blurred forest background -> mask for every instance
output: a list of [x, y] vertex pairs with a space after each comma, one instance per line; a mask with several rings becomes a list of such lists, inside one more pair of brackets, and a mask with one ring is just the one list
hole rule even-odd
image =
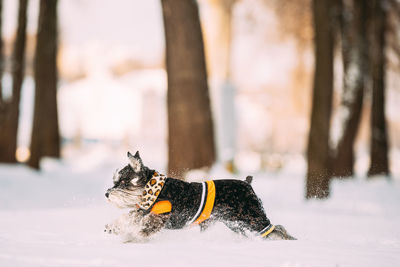
[[306, 166], [306, 198], [324, 198], [329, 196], [329, 182], [333, 177], [346, 178], [363, 175], [396, 179], [400, 174], [400, 90], [397, 85], [400, 77], [400, 3], [395, 0], [236, 0], [201, 0], [197, 1], [175, 0], [63, 0], [0, 0], [0, 76], [0, 162], [11, 164], [21, 162], [40, 170], [40, 160], [45, 157], [66, 158], [95, 151], [101, 146], [104, 152], [125, 155], [127, 150], [138, 150], [159, 163], [171, 176], [184, 177], [189, 170], [211, 167], [218, 162], [231, 172], [277, 171], [295, 161]]

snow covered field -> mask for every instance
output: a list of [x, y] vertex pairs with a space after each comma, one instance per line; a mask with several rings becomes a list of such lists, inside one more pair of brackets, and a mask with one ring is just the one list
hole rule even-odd
[[[300, 160], [289, 162], [283, 170], [277, 173], [254, 173], [254, 188], [261, 198], [268, 215], [273, 223], [284, 225], [298, 241], [265, 241], [244, 238], [231, 232], [222, 225], [217, 225], [202, 234], [197, 227], [178, 231], [164, 231], [146, 243], [122, 243], [121, 238], [103, 233], [103, 226], [123, 212], [106, 203], [103, 192], [111, 185], [112, 172], [126, 162], [121, 158], [112, 156], [95, 157], [90, 154], [58, 161], [44, 160], [42, 173], [37, 173], [23, 166], [0, 165], [0, 266], [201, 266], [399, 266], [400, 258], [400, 181], [380, 179], [368, 182], [362, 177], [346, 182], [333, 181], [331, 199], [324, 201], [304, 201], [304, 163]], [[230, 176], [216, 166], [211, 176], [219, 179]], [[161, 166], [159, 162], [142, 153], [144, 161], [150, 165]], [[243, 173], [237, 176], [242, 178], [247, 174]]]

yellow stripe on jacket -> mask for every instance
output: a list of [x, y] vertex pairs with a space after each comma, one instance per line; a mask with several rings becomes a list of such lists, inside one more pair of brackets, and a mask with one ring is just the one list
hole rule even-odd
[[212, 210], [214, 206], [215, 198], [215, 185], [213, 181], [206, 181], [207, 185], [208, 191], [207, 195], [206, 200], [203, 211], [193, 224], [197, 224], [197, 225], [206, 220], [210, 217]]

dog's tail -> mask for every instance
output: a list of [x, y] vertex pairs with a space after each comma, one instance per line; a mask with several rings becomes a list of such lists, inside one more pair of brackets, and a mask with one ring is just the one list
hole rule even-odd
[[252, 184], [251, 183], [253, 179], [253, 176], [247, 176], [245, 180], [248, 184]]

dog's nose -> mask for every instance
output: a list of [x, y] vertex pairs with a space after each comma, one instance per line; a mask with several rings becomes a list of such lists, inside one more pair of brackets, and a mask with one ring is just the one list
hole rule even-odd
[[105, 194], [106, 198], [110, 197], [109, 196], [109, 193], [107, 191]]

